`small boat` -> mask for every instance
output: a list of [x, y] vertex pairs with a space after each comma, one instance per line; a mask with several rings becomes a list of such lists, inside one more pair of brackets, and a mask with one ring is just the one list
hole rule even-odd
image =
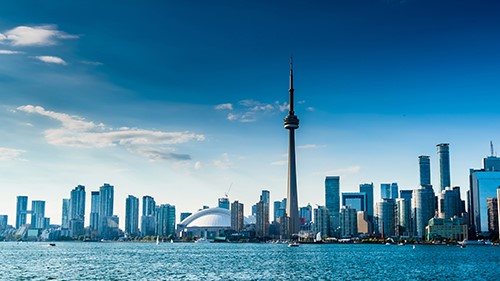
[[156, 241], [156, 245], [159, 245], [160, 241], [159, 243], [159, 236], [157, 236]]
[[209, 243], [211, 242], [207, 239], [203, 237], [204, 238], [201, 238], [195, 241], [195, 243]]
[[172, 240], [171, 238], [170, 243], [173, 243], [173, 239]]
[[54, 243], [50, 243], [49, 246], [56, 246], [56, 244]]
[[404, 246], [404, 243], [401, 242], [397, 244], [400, 246]]
[[415, 249], [416, 247], [417, 246], [413, 245], [412, 249]]
[[297, 242], [290, 242], [288, 245], [288, 247], [298, 247], [299, 245], [299, 243]]

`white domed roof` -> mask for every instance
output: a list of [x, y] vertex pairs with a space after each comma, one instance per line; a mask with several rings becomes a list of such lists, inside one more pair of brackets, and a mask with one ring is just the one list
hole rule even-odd
[[[231, 215], [230, 210], [222, 208], [216, 207], [214, 208], [209, 208], [201, 210], [191, 215], [183, 220], [183, 221], [179, 223], [185, 227], [225, 227], [229, 228], [231, 225]], [[246, 224], [246, 218], [245, 221]]]

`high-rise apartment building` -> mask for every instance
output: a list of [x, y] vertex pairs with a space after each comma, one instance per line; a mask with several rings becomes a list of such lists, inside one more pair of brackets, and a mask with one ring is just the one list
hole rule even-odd
[[256, 219], [256, 227], [255, 225], [256, 236], [259, 238], [264, 238], [268, 236], [269, 224], [269, 205], [262, 200], [262, 196], [261, 195], [261, 200], [256, 204], [257, 208]]
[[397, 220], [396, 235], [401, 236], [411, 236], [412, 234], [412, 229], [411, 204], [411, 200], [400, 198], [396, 199], [397, 211]]
[[367, 211], [367, 205], [366, 194], [363, 192], [343, 192], [342, 195], [342, 206], [348, 206], [353, 209], [357, 211]]
[[82, 185], [78, 185], [71, 191], [70, 196], [70, 212], [69, 210], [70, 218], [70, 232], [72, 237], [77, 237], [85, 234], [84, 224], [85, 212], [85, 202], [86, 196], [85, 187]]
[[[156, 203], [153, 197], [147, 195], [142, 197], [142, 205], [141, 228], [141, 236], [150, 236], [155, 235], [156, 224], [155, 213], [156, 207]], [[181, 221], [183, 220], [182, 213], [181, 215]]]
[[328, 237], [331, 226], [330, 227], [331, 218], [329, 209], [324, 206], [318, 206], [318, 207], [314, 209], [314, 223], [315, 231], [316, 233], [320, 233], [321, 237]]
[[439, 166], [440, 191], [444, 190], [447, 187], [451, 187], [450, 165], [449, 148], [449, 144], [447, 143], [442, 143], [437, 145], [437, 150]]
[[44, 229], [45, 227], [45, 201], [37, 200], [33, 200], [32, 202], [31, 217], [31, 228], [40, 229]]
[[431, 179], [430, 162], [430, 158], [431, 157], [422, 155], [420, 156], [419, 157], [419, 162], [420, 182], [420, 186], [432, 185], [431, 184]]
[[6, 229], [7, 229], [8, 223], [8, 216], [6, 215], [0, 215], [0, 232]]
[[344, 238], [357, 236], [358, 231], [357, 226], [357, 210], [348, 206], [342, 206], [340, 210], [340, 235]]
[[175, 206], [168, 204], [163, 204], [158, 207], [156, 213], [157, 235], [163, 237], [167, 237], [171, 235], [175, 235], [175, 225], [176, 217]]
[[446, 189], [441, 191], [438, 195], [438, 217], [448, 219], [456, 216], [460, 216], [461, 214], [460, 198], [459, 189], [454, 189], [447, 187]]
[[136, 196], [129, 195], [126, 200], [125, 224], [125, 233], [127, 233], [130, 237], [134, 237], [139, 235], [139, 200]]
[[373, 183], [364, 183], [359, 185], [359, 192], [364, 193], [365, 193], [366, 203], [367, 208], [366, 211], [367, 218], [373, 225], [374, 215], [374, 190]]
[[218, 198], [218, 206], [219, 208], [228, 209], [229, 211], [230, 207], [230, 203], [228, 198], [226, 197], [220, 197], [222, 198]]
[[23, 225], [27, 224], [27, 220], [28, 208], [27, 210], [28, 202], [28, 197], [26, 196], [17, 196], [16, 215], [16, 229], [18, 229]]
[[273, 204], [274, 217], [274, 221], [277, 221], [280, 217], [284, 216], [286, 212], [286, 208], [287, 202], [286, 198], [283, 198], [282, 201], [274, 201]]
[[390, 199], [383, 199], [383, 201], [377, 203], [377, 207], [378, 215], [377, 213], [379, 231], [383, 237], [387, 237], [394, 236], [396, 233], [396, 205], [394, 199], [388, 198]]
[[400, 190], [399, 193], [400, 191], [400, 196], [399, 198], [407, 200], [411, 202], [413, 191], [414, 190]]
[[330, 218], [330, 231], [327, 233], [323, 233], [329, 236], [334, 236], [338, 230], [340, 222], [339, 220], [340, 204], [340, 176], [327, 176], [325, 179], [325, 207], [329, 210]]
[[113, 216], [114, 198], [114, 187], [106, 182], [99, 190], [99, 224], [98, 229], [99, 237], [106, 239], [112, 238], [115, 234], [115, 229], [118, 228], [118, 224], [119, 220]]
[[499, 229], [498, 204], [498, 200], [495, 196], [494, 198], [487, 198], [488, 218], [488, 230], [490, 234], [491, 237], [494, 238], [498, 237]]
[[70, 199], [68, 198], [66, 198], [62, 200], [62, 212], [61, 229], [69, 229], [70, 225]]
[[234, 201], [231, 205], [231, 229], [237, 232], [239, 232], [243, 230], [244, 226], [244, 205], [238, 201]]
[[380, 185], [381, 191], [381, 199], [394, 199], [398, 198], [398, 184], [396, 183], [383, 183]]
[[436, 211], [435, 202], [435, 196], [434, 191], [431, 186], [422, 186], [413, 190], [412, 203], [412, 217], [414, 221], [414, 234], [420, 237], [424, 236], [426, 232], [425, 227], [427, 226], [429, 219], [435, 216], [435, 209]]
[[309, 203], [308, 205], [299, 209], [299, 217], [302, 225], [306, 225], [311, 223], [312, 219], [312, 207]]
[[92, 191], [91, 194], [91, 202], [90, 219], [90, 223], [89, 228], [94, 231], [98, 229], [100, 223], [99, 222], [100, 199], [100, 195], [99, 191]]

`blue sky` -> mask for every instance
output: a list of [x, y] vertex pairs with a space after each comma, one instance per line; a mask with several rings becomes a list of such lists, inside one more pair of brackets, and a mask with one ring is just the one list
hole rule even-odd
[[0, 189], [0, 213], [9, 215], [9, 224], [15, 224], [15, 196], [21, 194], [47, 201], [47, 214], [55, 224], [60, 222], [61, 202], [77, 184], [85, 184], [88, 195], [105, 182], [115, 185], [115, 212], [123, 219], [125, 196], [151, 195], [160, 203], [173, 203], [179, 211], [194, 211], [203, 205], [214, 205], [233, 183], [229, 200], [242, 200], [247, 211], [257, 200], [262, 188], [270, 189], [272, 201], [286, 197], [286, 173], [287, 131], [282, 128], [288, 97], [288, 61], [291, 53], [294, 57], [296, 112], [302, 122], [297, 137], [299, 204], [324, 204], [324, 176], [341, 175], [341, 191], [355, 191], [359, 183], [372, 182], [378, 187], [383, 182], [399, 182], [400, 188], [409, 189], [418, 186], [418, 155], [431, 155], [432, 183], [437, 186], [436, 143], [450, 142], [452, 184], [468, 189], [468, 169], [480, 167], [482, 158], [489, 154], [489, 140], [500, 144], [499, 115], [500, 33], [499, 5], [496, 1], [356, 0], [351, 1], [147, 1], [81, 1], [2, 1], [0, 12]]

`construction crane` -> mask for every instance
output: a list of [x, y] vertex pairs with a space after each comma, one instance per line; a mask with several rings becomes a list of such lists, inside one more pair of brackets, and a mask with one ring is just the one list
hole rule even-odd
[[232, 187], [233, 183], [231, 183], [229, 188], [225, 194], [225, 197], [228, 198], [228, 195]]

